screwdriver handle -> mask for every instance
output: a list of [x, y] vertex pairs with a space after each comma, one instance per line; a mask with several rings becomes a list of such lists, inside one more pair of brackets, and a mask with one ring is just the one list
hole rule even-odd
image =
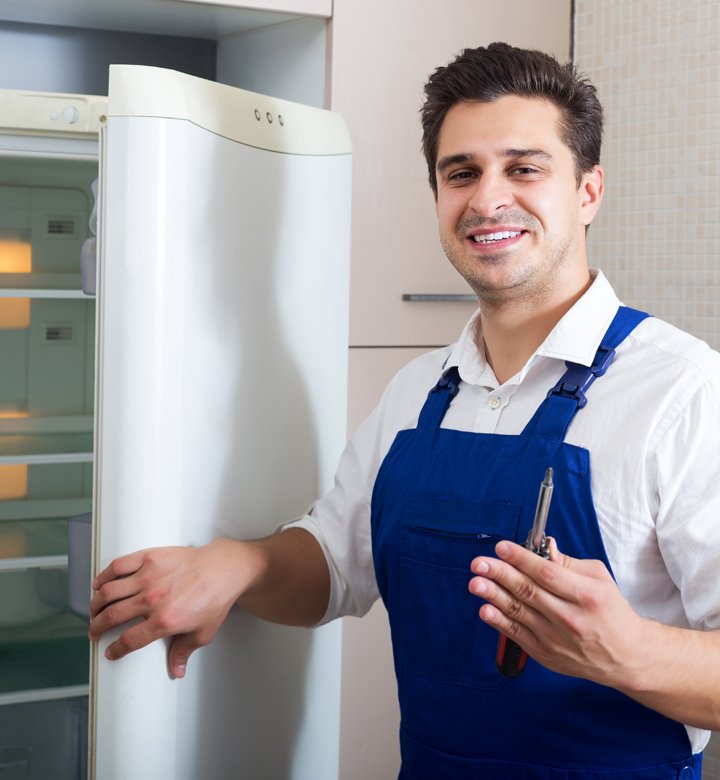
[[521, 674], [525, 667], [527, 660], [527, 653], [517, 644], [513, 641], [507, 638], [504, 634], [500, 634], [498, 643], [496, 659], [496, 667], [501, 674], [507, 677], [515, 677]]
[[[545, 527], [553, 491], [553, 470], [550, 466], [546, 471], [540, 490], [533, 525], [528, 535], [525, 545], [527, 549], [544, 558], [549, 560], [549, 541], [545, 535]], [[496, 667], [501, 674], [508, 677], [515, 677], [523, 673], [527, 660], [527, 653], [516, 643], [501, 633], [498, 642], [496, 656]]]

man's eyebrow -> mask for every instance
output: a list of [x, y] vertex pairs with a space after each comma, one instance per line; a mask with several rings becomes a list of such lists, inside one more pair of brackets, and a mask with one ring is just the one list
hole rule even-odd
[[[509, 159], [526, 158], [538, 159], [548, 161], [552, 161], [552, 156], [546, 151], [541, 149], [527, 148], [507, 148], [502, 152], [502, 156]], [[476, 156], [470, 153], [456, 153], [442, 158], [437, 163], [436, 170], [439, 174], [453, 165], [472, 162]]]
[[439, 174], [449, 167], [456, 164], [469, 162], [473, 160], [474, 156], [468, 153], [459, 153], [455, 154], [449, 155], [437, 161], [436, 169]]
[[553, 158], [546, 150], [529, 148], [527, 149], [509, 148], [504, 151], [503, 156], [509, 158], [526, 158], [526, 157], [551, 161]]

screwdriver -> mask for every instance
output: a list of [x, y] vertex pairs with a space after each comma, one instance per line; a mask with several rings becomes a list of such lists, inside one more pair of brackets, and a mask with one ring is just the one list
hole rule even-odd
[[[553, 470], [550, 466], [546, 471], [540, 487], [533, 525], [524, 544], [525, 548], [544, 558], [549, 559], [549, 543], [545, 534], [545, 530], [553, 489]], [[496, 665], [499, 672], [505, 676], [512, 677], [520, 675], [524, 669], [527, 661], [527, 653], [516, 643], [500, 633], [496, 657]]]

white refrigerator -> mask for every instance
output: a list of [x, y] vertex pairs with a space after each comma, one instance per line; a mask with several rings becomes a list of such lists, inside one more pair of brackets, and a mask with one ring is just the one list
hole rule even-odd
[[[282, 523], [302, 514], [316, 496], [328, 490], [345, 437], [351, 154], [348, 132], [339, 115], [159, 69], [136, 66], [112, 66], [107, 113], [101, 118], [97, 243], [98, 252], [92, 510], [94, 571], [126, 552], [151, 546], [204, 544], [216, 536], [247, 538], [272, 533]], [[213, 644], [192, 655], [186, 679], [170, 680], [166, 668], [166, 642], [158, 642], [116, 663], [105, 660], [103, 650], [118, 632], [99, 642], [90, 659], [87, 777], [99, 780], [224, 780], [228, 778], [322, 780], [337, 778], [340, 692], [340, 625], [311, 630], [273, 626], [233, 609]]]

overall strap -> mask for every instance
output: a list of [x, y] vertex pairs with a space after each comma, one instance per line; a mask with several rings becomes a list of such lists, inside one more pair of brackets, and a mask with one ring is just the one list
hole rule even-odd
[[587, 403], [586, 392], [595, 380], [605, 374], [614, 358], [616, 349], [622, 342], [649, 314], [627, 307], [621, 306], [605, 334], [590, 367], [566, 360], [567, 370], [556, 385], [549, 391], [546, 398], [527, 425], [523, 433], [530, 432], [557, 440], [563, 440], [569, 426], [578, 410], [583, 408]]
[[430, 391], [424, 405], [421, 410], [417, 426], [418, 429], [436, 429], [440, 427], [443, 418], [452, 400], [459, 390], [460, 378], [457, 367], [452, 367], [444, 372], [436, 384]]

